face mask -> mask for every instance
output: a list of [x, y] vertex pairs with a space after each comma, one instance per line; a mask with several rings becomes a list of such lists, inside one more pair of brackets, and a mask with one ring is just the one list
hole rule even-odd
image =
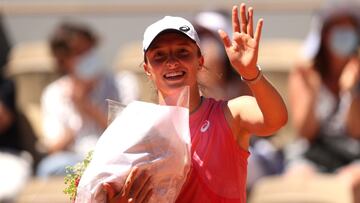
[[88, 80], [96, 78], [103, 70], [102, 71], [102, 66], [99, 58], [95, 50], [93, 49], [80, 56], [80, 57], [75, 67], [75, 73], [77, 77], [84, 80]]
[[343, 27], [337, 27], [332, 30], [330, 41], [330, 45], [333, 52], [337, 55], [343, 57], [347, 57], [351, 55], [356, 50], [358, 43], [358, 38], [355, 31], [351, 28]]

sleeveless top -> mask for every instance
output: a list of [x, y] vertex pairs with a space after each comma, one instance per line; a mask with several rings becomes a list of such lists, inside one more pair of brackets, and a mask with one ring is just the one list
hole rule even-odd
[[224, 101], [217, 101], [205, 98], [200, 108], [195, 112], [190, 115], [191, 151], [192, 161], [192, 165], [186, 181], [176, 201], [178, 203], [204, 202], [209, 203], [246, 203], [246, 185], [247, 163], [249, 152], [241, 148], [235, 140], [232, 132], [226, 120], [223, 107], [227, 103]]

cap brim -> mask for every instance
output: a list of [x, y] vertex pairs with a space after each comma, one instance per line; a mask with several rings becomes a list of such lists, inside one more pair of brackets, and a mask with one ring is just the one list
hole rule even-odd
[[145, 54], [146, 52], [153, 44], [153, 43], [156, 39], [158, 37], [162, 34], [169, 33], [178, 33], [186, 37], [192, 41], [196, 44], [196, 41], [189, 36], [185, 33], [173, 28], [169, 28], [169, 29], [162, 30], [155, 35], [153, 37], [151, 41], [150, 41], [148, 46], [147, 47], [143, 47], [143, 50]]

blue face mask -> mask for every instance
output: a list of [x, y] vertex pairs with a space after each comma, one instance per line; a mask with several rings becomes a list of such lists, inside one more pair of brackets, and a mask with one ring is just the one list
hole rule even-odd
[[92, 49], [80, 56], [80, 57], [75, 67], [75, 72], [76, 76], [80, 79], [86, 80], [90, 80], [95, 78], [104, 71], [99, 58], [97, 54], [95, 49]]
[[337, 27], [332, 29], [330, 39], [330, 47], [334, 54], [335, 54], [341, 57], [347, 57], [354, 53], [358, 45], [358, 37], [354, 29], [347, 27]]

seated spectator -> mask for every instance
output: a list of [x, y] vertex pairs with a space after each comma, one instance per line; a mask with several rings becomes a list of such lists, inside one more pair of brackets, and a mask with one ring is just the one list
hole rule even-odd
[[106, 99], [116, 100], [122, 102], [119, 96], [119, 90], [118, 83], [113, 75], [108, 73], [102, 64], [97, 54], [97, 38], [93, 31], [85, 25], [73, 23], [62, 23], [55, 31], [52, 35], [50, 41], [51, 50], [59, 69], [64, 75], [60, 78], [52, 83], [44, 90], [42, 98], [42, 109], [43, 113], [45, 144], [50, 154], [47, 158], [43, 160], [38, 169], [38, 175], [42, 176], [57, 175], [64, 175], [66, 166], [72, 165], [82, 160], [88, 151], [92, 150], [99, 137], [107, 125], [107, 106]]
[[289, 152], [290, 161], [287, 172], [288, 175], [315, 175], [319, 172], [336, 174], [343, 180], [354, 186], [360, 183], [360, 101], [360, 64], [358, 52], [360, 39], [359, 24], [357, 17], [358, 10], [350, 6], [334, 5], [321, 11], [316, 17], [311, 31], [305, 45], [306, 62], [297, 66], [289, 76], [289, 97], [292, 113], [292, 122], [300, 138], [295, 145], [291, 145]]
[[8, 56], [10, 51], [10, 43], [7, 37], [7, 34], [2, 22], [2, 17], [0, 13], [0, 163], [1, 167], [0, 172], [0, 198], [0, 202], [11, 202], [26, 183], [28, 178], [32, 175], [37, 164], [40, 160], [42, 156], [36, 147], [37, 139], [31, 126], [26, 118], [16, 107], [16, 92], [14, 82], [5, 77], [4, 72], [4, 68], [8, 60]]
[[13, 82], [0, 76], [0, 165], [2, 166], [0, 170], [0, 178], [3, 180], [0, 184], [0, 202], [14, 198], [32, 174], [37, 164], [40, 160], [42, 156], [40, 152], [36, 149], [37, 139], [27, 119], [16, 109], [15, 94], [15, 87]]

